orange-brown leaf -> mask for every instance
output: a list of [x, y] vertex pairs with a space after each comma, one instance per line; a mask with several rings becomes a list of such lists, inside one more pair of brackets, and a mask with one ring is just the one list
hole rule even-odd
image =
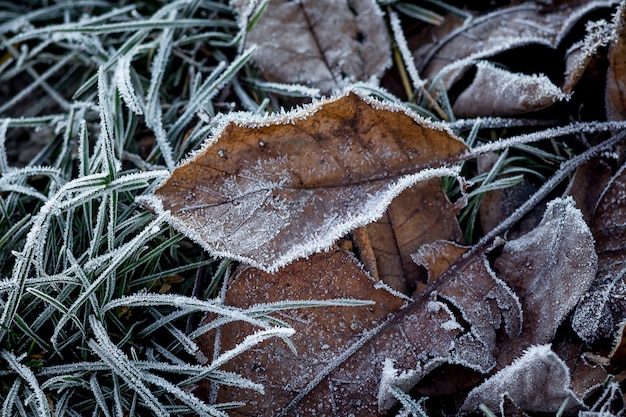
[[393, 199], [404, 190], [419, 181], [442, 175], [455, 175], [450, 169], [431, 170], [457, 160], [466, 150], [465, 144], [441, 125], [429, 122], [390, 103], [382, 103], [352, 91], [296, 111], [268, 118], [253, 118], [248, 114], [231, 117], [200, 152], [176, 169], [169, 178], [146, 203], [155, 212], [169, 212], [168, 222], [215, 255], [238, 259], [268, 271], [274, 271], [294, 260], [330, 247], [333, 242], [348, 232], [379, 218]]
[[445, 194], [440, 179], [434, 179], [413, 185], [394, 199], [381, 219], [365, 226], [376, 263], [377, 278], [389, 285], [396, 290], [408, 295], [428, 281], [423, 271], [410, 257], [424, 244], [440, 240], [462, 241], [462, 234], [456, 218], [455, 206], [450, 202]]

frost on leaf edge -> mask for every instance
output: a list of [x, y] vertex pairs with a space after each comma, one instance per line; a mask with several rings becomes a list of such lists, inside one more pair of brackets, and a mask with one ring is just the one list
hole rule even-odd
[[388, 186], [379, 197], [367, 216], [347, 218], [340, 226], [317, 239], [309, 241], [305, 244], [294, 245], [289, 251], [269, 262], [264, 263], [249, 257], [217, 249], [201, 238], [181, 220], [171, 214], [170, 210], [165, 210], [160, 198], [155, 195], [137, 196], [136, 202], [159, 215], [163, 215], [166, 222], [214, 256], [236, 260], [252, 266], [271, 274], [299, 259], [305, 259], [316, 253], [329, 250], [335, 242], [343, 236], [356, 228], [364, 226], [381, 218], [393, 199], [406, 189], [421, 181], [447, 176], [458, 177], [458, 169], [447, 167], [435, 168], [425, 169], [417, 173], [402, 177]]
[[209, 134], [200, 147], [192, 152], [178, 163], [175, 169], [192, 163], [205, 151], [218, 142], [223, 132], [231, 123], [239, 127], [254, 129], [276, 125], [283, 125], [294, 124], [299, 121], [305, 120], [321, 110], [327, 104], [333, 103], [353, 94], [376, 110], [384, 110], [392, 112], [402, 112], [423, 127], [444, 132], [453, 138], [464, 144], [465, 142], [452, 131], [446, 124], [426, 119], [405, 106], [398, 102], [384, 101], [373, 97], [360, 89], [362, 82], [347, 87], [328, 97], [314, 98], [310, 103], [297, 106], [290, 110], [281, 109], [276, 112], [259, 115], [244, 111], [240, 111], [216, 115], [217, 119]]

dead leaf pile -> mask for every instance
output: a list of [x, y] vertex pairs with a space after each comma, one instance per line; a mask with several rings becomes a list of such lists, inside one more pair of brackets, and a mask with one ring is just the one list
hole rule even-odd
[[[247, 350], [221, 367], [265, 386], [263, 393], [204, 381], [194, 388], [202, 399], [246, 403], [230, 412], [235, 416], [391, 416], [405, 405], [403, 393], [454, 404], [451, 413], [477, 413], [481, 404], [502, 415], [586, 412], [612, 414], [623, 402], [621, 386], [611, 380], [623, 381], [625, 367], [623, 333], [626, 310], [626, 169], [621, 148], [583, 161], [567, 187], [557, 188], [537, 208], [541, 220], [473, 246], [465, 246], [457, 216], [466, 200], [459, 165], [478, 155], [443, 123], [428, 121], [399, 104], [376, 99], [356, 86], [290, 112], [261, 117], [240, 113], [228, 115], [203, 148], [179, 166], [144, 204], [214, 255], [241, 261], [225, 291], [224, 304], [244, 308], [290, 300], [362, 299], [375, 301], [372, 305], [296, 309], [276, 314], [275, 320], [296, 330], [289, 342], [274, 338]], [[452, 107], [458, 116], [503, 116], [538, 111], [574, 96], [602, 58], [609, 69], [601, 99], [611, 120], [624, 119], [624, 4], [616, 9], [613, 2], [603, 1], [549, 8], [534, 3], [519, 5], [470, 20], [437, 42], [421, 63], [424, 76], [449, 92], [458, 91]], [[246, 41], [258, 45], [255, 61], [269, 80], [272, 73], [283, 82], [311, 82], [327, 92], [352, 80], [380, 74], [387, 65], [388, 37], [375, 2], [272, 2]], [[256, 329], [251, 324], [232, 322], [207, 332], [197, 340], [204, 356], [209, 359], [236, 347]], [[547, 49], [560, 64], [558, 72], [534, 73], [495, 65], [509, 54], [528, 47]], [[344, 25], [337, 42], [331, 43], [317, 13], [334, 9]], [[491, 202], [493, 213], [511, 213], [524, 202], [500, 196]], [[304, 54], [312, 61], [301, 74], [289, 67], [278, 73], [271, 65], [284, 66], [296, 54]], [[302, 42], [276, 42], [277, 24]], [[461, 189], [458, 201], [449, 201], [442, 178]], [[603, 144], [605, 135], [584, 143], [593, 151]], [[236, 3], [243, 17], [255, 12], [242, 1]], [[505, 215], [499, 215], [484, 231], [497, 230]], [[341, 54], [367, 61], [367, 65], [337, 59]], [[378, 59], [360, 53], [366, 49]]]

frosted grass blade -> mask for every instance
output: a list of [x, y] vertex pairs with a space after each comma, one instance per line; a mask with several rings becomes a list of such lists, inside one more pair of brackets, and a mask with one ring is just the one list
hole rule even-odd
[[159, 417], [170, 417], [169, 413], [144, 382], [142, 376], [142, 372], [134, 366], [132, 362], [111, 342], [105, 328], [91, 315], [89, 319], [90, 326], [94, 333], [96, 340], [90, 340], [88, 344], [92, 351], [102, 359], [110, 368], [114, 372], [128, 384], [145, 402], [148, 407]]
[[249, 48], [240, 55], [222, 72], [224, 66], [220, 64], [203, 83], [193, 101], [189, 103], [183, 114], [179, 117], [177, 121], [171, 128], [168, 133], [168, 137], [175, 138], [180, 135], [184, 126], [188, 123], [203, 103], [209, 100], [239, 71], [252, 55], [254, 48]]
[[112, 417], [107, 406], [107, 401], [103, 394], [99, 383], [97, 379], [97, 375], [95, 373], [91, 375], [90, 382], [90, 387], [95, 399], [98, 406], [105, 416], [106, 417]]
[[53, 417], [47, 400], [46, 395], [41, 388], [33, 372], [27, 367], [19, 363], [17, 358], [12, 353], [5, 351], [1, 351], [0, 355], [9, 365], [28, 385], [32, 389], [34, 397], [36, 411], [40, 417]]
[[[174, 33], [172, 29], [164, 29], [159, 42], [158, 50], [151, 69], [151, 80], [147, 95], [146, 124], [154, 131], [156, 140], [167, 167], [172, 172], [175, 166], [172, 149], [168, 140], [167, 135], [163, 126], [162, 113], [159, 97], [159, 91], [170, 56], [173, 45], [172, 39]], [[168, 21], [173, 21], [177, 18], [176, 11], [172, 11], [169, 16]]]
[[15, 401], [17, 397], [19, 389], [21, 385], [21, 379], [16, 379], [13, 383], [9, 391], [4, 400], [2, 407], [2, 417], [11, 417], [15, 414], [12, 414]]

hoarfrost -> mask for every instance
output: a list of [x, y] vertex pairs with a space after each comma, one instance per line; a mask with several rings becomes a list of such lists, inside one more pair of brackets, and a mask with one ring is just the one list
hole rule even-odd
[[382, 372], [378, 397], [378, 407], [380, 411], [389, 410], [397, 401], [395, 397], [390, 391], [390, 387], [395, 386], [404, 392], [408, 392], [412, 388], [415, 383], [415, 376], [420, 373], [420, 369], [410, 370], [395, 369], [395, 361], [389, 358], [385, 358]]
[[593, 284], [593, 289], [582, 298], [572, 318], [572, 327], [583, 340], [590, 343], [599, 338], [611, 338], [615, 333], [623, 316], [623, 300], [626, 296], [626, 286], [624, 282], [626, 266], [622, 265], [617, 268], [602, 268]]
[[[159, 96], [160, 88], [165, 71], [170, 58], [173, 45], [172, 41], [174, 33], [173, 27], [164, 29], [159, 42], [157, 52], [152, 64], [150, 85], [147, 93], [145, 117], [146, 123], [153, 131], [155, 135], [155, 139], [160, 149], [167, 167], [171, 172], [174, 168], [175, 164], [172, 150], [162, 120], [162, 108], [160, 104]], [[168, 20], [171, 21], [175, 20], [178, 11], [174, 10], [169, 13]]]
[[626, 122], [620, 121], [609, 121], [607, 122], [577, 122], [569, 124], [565, 126], [550, 128], [527, 134], [513, 136], [478, 146], [472, 149], [472, 154], [476, 156], [490, 152], [501, 150], [517, 145], [531, 143], [551, 138], [587, 133], [587, 134], [610, 131], [618, 131], [626, 129]]
[[587, 66], [593, 57], [598, 53], [599, 49], [607, 45], [615, 32], [614, 26], [603, 20], [597, 21], [587, 22], [585, 39], [571, 46], [566, 53], [566, 60], [565, 79], [563, 83], [563, 91], [567, 93], [571, 93], [575, 85], [582, 76]]
[[609, 7], [617, 2], [605, 1], [596, 1], [586, 3], [578, 7], [563, 7], [552, 13], [545, 13], [540, 4], [529, 3], [496, 11], [469, 21], [446, 37], [442, 39], [423, 61], [423, 73], [426, 78], [433, 79], [437, 76], [442, 76], [446, 87], [450, 86], [473, 62], [519, 46], [531, 44], [543, 45], [556, 49], [561, 41], [584, 15], [601, 8]]
[[398, 15], [394, 11], [390, 9], [390, 24], [399, 50], [406, 68], [409, 74], [414, 89], [419, 93], [420, 90], [424, 88], [425, 82], [420, 77], [416, 68], [415, 63], [408, 46], [407, 41], [404, 35]]
[[298, 84], [293, 83], [291, 84], [270, 82], [255, 80], [251, 82], [261, 90], [276, 93], [287, 96], [302, 97], [319, 97], [321, 94], [319, 88], [313, 88]]
[[114, 74], [114, 80], [121, 96], [131, 111], [138, 115], [142, 115], [144, 105], [134, 89], [131, 77], [130, 67], [132, 60], [132, 54], [130, 54], [124, 56], [119, 59]]
[[528, 412], [535, 412], [556, 413], [564, 402], [567, 401], [565, 412], [572, 412], [585, 409], [585, 405], [570, 388], [570, 374], [567, 366], [551, 349], [549, 345], [536, 345], [531, 347], [519, 358], [510, 365], [501, 370], [470, 392], [461, 408], [462, 411], [478, 411], [479, 405], [483, 404], [492, 410], [501, 409], [505, 394], [522, 410]]
[[[519, 322], [520, 311], [515, 310], [516, 302], [510, 299], [510, 293], [496, 288], [503, 285], [486, 272], [484, 259], [479, 256], [448, 279], [442, 279], [435, 290], [405, 306], [405, 301], [394, 296], [384, 289], [376, 289], [351, 253], [337, 250], [317, 254], [306, 260], [299, 260], [273, 274], [268, 274], [255, 268], [243, 267], [229, 289], [224, 303], [244, 308], [255, 302], [272, 303], [277, 299], [307, 300], [317, 298], [337, 297], [370, 299], [376, 302], [363, 308], [306, 309], [281, 316], [296, 332], [291, 339], [298, 352], [297, 356], [280, 343], [266, 344], [225, 365], [225, 369], [265, 384], [267, 397], [250, 396], [248, 391], [219, 390], [218, 401], [238, 401], [244, 398], [256, 404], [239, 411], [242, 416], [248, 413], [260, 415], [311, 415], [315, 412], [322, 415], [381, 415], [397, 402], [394, 390], [408, 391], [426, 375], [442, 364], [456, 364], [485, 373], [495, 366], [495, 333], [507, 321]], [[238, 324], [223, 326], [221, 333], [222, 349], [229, 349], [248, 333]], [[250, 291], [257, 293], [261, 299], [250, 300]], [[214, 339], [209, 338], [204, 345], [212, 348]], [[254, 366], [266, 370], [262, 374], [254, 371]], [[515, 321], [501, 317], [515, 314]], [[505, 328], [506, 332], [519, 330]], [[310, 285], [313, 277], [316, 285]], [[511, 306], [501, 310], [499, 306]], [[211, 350], [204, 355], [211, 356]]]

